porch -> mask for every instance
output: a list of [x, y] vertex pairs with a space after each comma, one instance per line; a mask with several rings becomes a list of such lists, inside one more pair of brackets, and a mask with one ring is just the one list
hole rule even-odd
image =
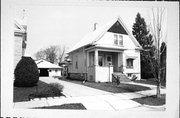
[[123, 50], [119, 50], [105, 49], [101, 49], [100, 48], [96, 49], [87, 51], [87, 74], [87, 79], [88, 81], [103, 82], [112, 82], [112, 74], [116, 72], [117, 73], [123, 73], [124, 68], [123, 65], [125, 65], [125, 61], [123, 61]]

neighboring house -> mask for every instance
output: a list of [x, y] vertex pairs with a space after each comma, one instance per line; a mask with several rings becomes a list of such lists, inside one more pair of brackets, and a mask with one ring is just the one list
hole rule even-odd
[[67, 76], [68, 68], [68, 62], [67, 61], [63, 61], [59, 63], [59, 66], [63, 67], [62, 68], [62, 76]]
[[92, 32], [88, 34], [68, 52], [71, 63], [69, 66], [69, 76], [72, 78], [82, 78], [81, 76], [87, 80], [89, 81], [102, 82], [112, 82], [112, 74], [115, 73], [120, 73], [127, 76], [131, 80], [133, 75], [136, 75], [137, 79], [141, 79], [140, 72], [141, 72], [140, 67], [140, 51], [142, 48], [122, 21], [120, 17], [118, 17], [105, 25], [101, 27], [95, 28], [96, 29]]
[[20, 60], [23, 55], [24, 57], [26, 47], [27, 35], [27, 26], [25, 22], [19, 19], [16, 19], [14, 22], [14, 68], [15, 68], [17, 64]]
[[47, 76], [52, 77], [61, 77], [62, 69], [63, 68], [59, 66], [51, 63], [47, 61], [43, 60], [37, 60], [39, 61], [35, 61], [38, 67], [39, 71], [39, 75], [42, 76], [46, 76], [49, 77]]

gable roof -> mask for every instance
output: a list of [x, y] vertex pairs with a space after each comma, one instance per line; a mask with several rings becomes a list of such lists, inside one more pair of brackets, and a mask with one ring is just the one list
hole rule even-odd
[[93, 31], [86, 35], [73, 47], [68, 51], [68, 53], [72, 52], [84, 46], [88, 45], [95, 44], [95, 42], [97, 42], [110, 28], [118, 21], [127, 33], [128, 34], [130, 38], [137, 47], [141, 49], [141, 46], [140, 45], [134, 37], [130, 31], [124, 23], [120, 17], [119, 17], [117, 18], [116, 18], [112, 20], [108, 23], [103, 26], [99, 27], [94, 31]]
[[22, 25], [16, 20], [14, 20], [14, 32], [25, 33], [26, 31]]
[[61, 69], [62, 67], [59, 66], [51, 63], [47, 61], [43, 60], [38, 60], [36, 61], [35, 61], [39, 69], [40, 68], [57, 68]]

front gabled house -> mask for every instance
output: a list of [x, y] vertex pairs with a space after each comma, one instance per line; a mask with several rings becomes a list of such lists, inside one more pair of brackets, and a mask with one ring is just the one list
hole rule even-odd
[[137, 41], [125, 25], [120, 17], [118, 17], [105, 25], [101, 27], [99, 27], [90, 33], [88, 34], [68, 52], [71, 62], [68, 67], [69, 75], [71, 78], [75, 78], [79, 79], [82, 78], [88, 80], [86, 81], [103, 82], [112, 82], [112, 74], [115, 73], [122, 73], [120, 74], [124, 76], [124, 75], [130, 79], [132, 79], [133, 75], [137, 77], [137, 79], [141, 79], [140, 72], [141, 74], [140, 65], [140, 53], [141, 47]]

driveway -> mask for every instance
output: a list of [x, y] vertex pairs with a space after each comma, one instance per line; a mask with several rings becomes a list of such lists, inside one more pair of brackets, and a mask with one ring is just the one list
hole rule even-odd
[[122, 94], [118, 94], [118, 95], [108, 92], [96, 89], [81, 85], [69, 82], [56, 79], [49, 77], [41, 77], [40, 80], [47, 83], [51, 83], [54, 82], [62, 84], [64, 87], [63, 93], [65, 94], [67, 98], [59, 100], [48, 100], [47, 103], [53, 106], [54, 105], [65, 103], [81, 103], [89, 110], [121, 110], [126, 109], [133, 108], [141, 106], [142, 105], [134, 101], [130, 100], [128, 96]]
[[64, 88], [63, 92], [66, 96], [67, 97], [77, 97], [88, 96], [101, 95], [105, 95], [112, 94], [112, 93], [96, 89], [81, 85], [65, 81], [57, 79], [50, 77], [41, 77], [40, 80], [44, 82], [49, 84], [50, 83], [54, 82], [59, 83], [64, 86]]

